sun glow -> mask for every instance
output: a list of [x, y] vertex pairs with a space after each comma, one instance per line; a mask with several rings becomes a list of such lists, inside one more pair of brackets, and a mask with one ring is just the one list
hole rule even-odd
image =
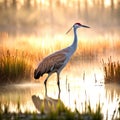
[[111, 0], [105, 0], [105, 5], [106, 7], [111, 5]]

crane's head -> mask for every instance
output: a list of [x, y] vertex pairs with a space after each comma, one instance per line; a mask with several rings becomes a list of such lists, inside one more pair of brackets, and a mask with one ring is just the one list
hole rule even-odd
[[72, 28], [76, 28], [75, 29], [83, 27], [86, 28], [91, 28], [89, 26], [83, 25], [80, 23], [75, 23], [66, 33], [66, 34], [70, 32]]
[[75, 23], [73, 26], [73, 27], [78, 28], [82, 27], [89, 28], [91, 27], [84, 25], [83, 25], [80, 23]]

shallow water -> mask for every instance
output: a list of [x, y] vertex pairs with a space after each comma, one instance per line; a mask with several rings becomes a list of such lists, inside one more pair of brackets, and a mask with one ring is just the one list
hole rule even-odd
[[[99, 104], [99, 100], [100, 101], [102, 108], [102, 113], [104, 113], [104, 117], [106, 117], [108, 113], [108, 117], [111, 118], [115, 109], [116, 111], [118, 108], [118, 104], [120, 96], [120, 86], [115, 84], [101, 85], [91, 85], [85, 84], [83, 85], [72, 85], [70, 86], [70, 90], [68, 91], [65, 85], [62, 85], [61, 89], [62, 89], [61, 95], [61, 99], [64, 103], [65, 105], [69, 107], [73, 110], [76, 108], [81, 112], [85, 111], [85, 101], [89, 103], [90, 100], [90, 102], [91, 108], [95, 110], [96, 109], [96, 105]], [[17, 111], [17, 106], [19, 99], [20, 101], [20, 108], [22, 112], [25, 112], [27, 110], [32, 112], [37, 110], [34, 105], [32, 101], [32, 96], [34, 95], [38, 96], [42, 99], [44, 99], [44, 86], [41, 84], [24, 84], [19, 85], [14, 85], [4, 86], [0, 87], [0, 98], [2, 105], [8, 103], [10, 107], [8, 111], [15, 112]], [[49, 91], [48, 95], [53, 98], [57, 98], [57, 87], [51, 83], [49, 83], [48, 86], [48, 91]]]
[[[113, 110], [118, 110], [118, 106], [120, 95], [120, 86], [116, 84], [110, 84], [104, 85], [104, 76], [102, 68], [101, 63], [89, 61], [85, 62], [77, 61], [78, 62], [74, 62], [66, 67], [62, 72], [60, 76], [61, 96], [60, 96], [65, 105], [69, 107], [73, 110], [76, 108], [81, 112], [85, 111], [85, 102], [89, 103], [90, 101], [90, 104], [93, 110], [95, 110], [100, 101], [100, 103], [102, 108], [102, 113], [104, 114], [104, 118], [108, 117], [110, 120], [114, 112], [115, 111]], [[32, 100], [32, 96], [34, 95], [38, 96], [42, 99], [44, 99], [44, 94], [45, 92], [43, 79], [47, 76], [46, 75], [41, 78], [41, 79], [39, 83], [33, 83], [25, 84], [13, 85], [1, 86], [0, 89], [0, 101], [2, 105], [7, 104], [9, 104], [9, 111], [13, 112], [17, 112], [17, 109], [18, 101], [20, 101], [20, 108], [23, 113], [27, 110], [32, 112], [33, 111], [37, 111]], [[48, 96], [57, 99], [58, 95], [58, 91], [56, 79], [56, 74], [55, 74], [50, 77], [50, 78], [47, 83], [48, 92]], [[117, 111], [116, 112], [115, 116], [117, 115]]]

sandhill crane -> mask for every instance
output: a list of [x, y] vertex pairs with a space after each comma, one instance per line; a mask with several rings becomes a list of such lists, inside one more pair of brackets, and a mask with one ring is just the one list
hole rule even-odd
[[40, 76], [43, 76], [44, 73], [48, 73], [48, 75], [44, 82], [45, 88], [45, 94], [47, 97], [47, 88], [46, 84], [48, 79], [52, 74], [56, 72], [57, 74], [57, 83], [59, 91], [58, 98], [60, 98], [60, 91], [61, 93], [60, 87], [60, 83], [59, 79], [60, 73], [62, 70], [66, 65], [71, 57], [75, 51], [77, 47], [77, 28], [83, 27], [88, 28], [89, 28], [88, 26], [80, 24], [81, 23], [76, 23], [68, 30], [67, 34], [73, 27], [74, 35], [74, 40], [72, 44], [66, 48], [65, 48], [54, 53], [46, 57], [40, 62], [38, 68], [37, 66], [37, 70], [36, 68], [34, 72], [34, 77], [35, 79], [39, 79]]

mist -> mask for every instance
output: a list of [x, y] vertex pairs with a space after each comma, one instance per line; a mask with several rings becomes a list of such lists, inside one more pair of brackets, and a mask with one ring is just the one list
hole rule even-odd
[[119, 27], [120, 29], [120, 20], [119, 22], [120, 16], [120, 1], [118, 0], [66, 0], [54, 0], [54, 2], [51, 0], [17, 0], [1, 0], [0, 3], [0, 32], [7, 32], [8, 34], [17, 35], [22, 34], [27, 35], [31, 34], [38, 35], [47, 35], [64, 34], [75, 22], [79, 22], [83, 24], [89, 25], [95, 33], [93, 34], [100, 34], [105, 35], [103, 34], [109, 33], [113, 34], [115, 33], [119, 34], [120, 32]]

